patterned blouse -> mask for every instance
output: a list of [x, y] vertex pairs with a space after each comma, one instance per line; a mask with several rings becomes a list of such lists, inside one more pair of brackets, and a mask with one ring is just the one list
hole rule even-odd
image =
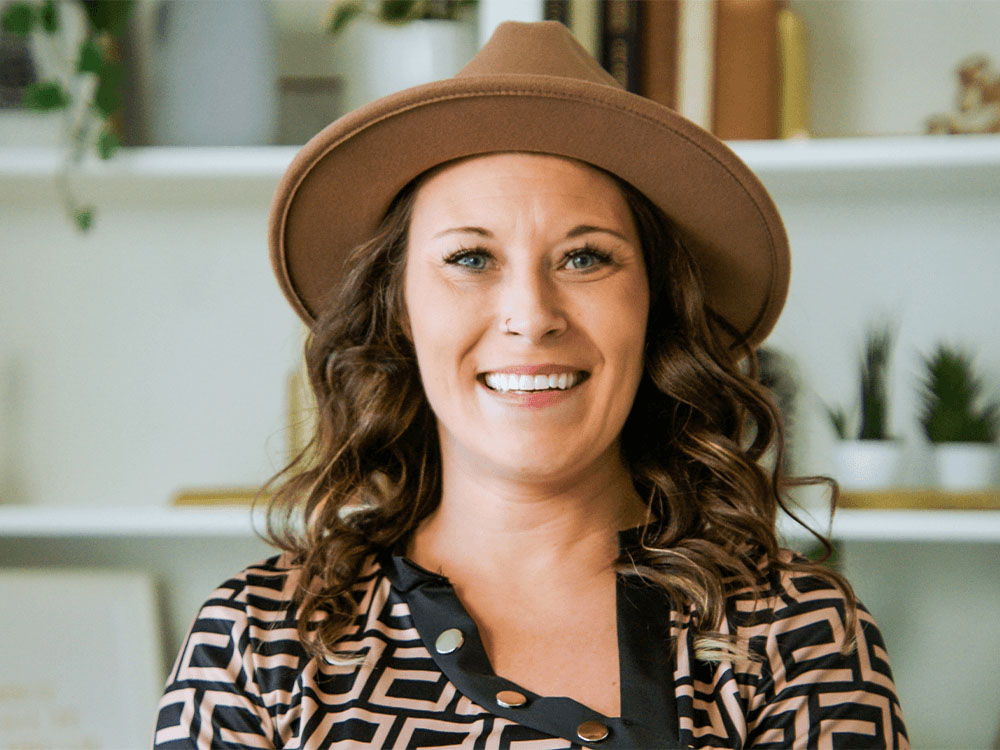
[[[618, 575], [617, 592], [621, 717], [607, 717], [569, 698], [538, 695], [493, 673], [474, 623], [445, 577], [429, 572], [398, 554], [373, 555], [356, 586], [358, 613], [352, 630], [342, 641], [343, 649], [366, 654], [361, 665], [340, 666], [309, 657], [298, 640], [293, 599], [301, 573], [281, 555], [249, 568], [220, 587], [200, 610], [168, 678], [155, 729], [154, 748], [508, 748], [520, 750], [554, 750], [558, 748], [908, 748], [908, 741], [883, 641], [872, 616], [859, 607], [856, 651], [840, 654], [845, 610], [842, 595], [823, 580], [801, 574], [775, 573], [765, 583], [768, 592], [755, 609], [750, 594], [730, 598], [726, 628], [748, 642], [761, 661], [708, 663], [695, 658], [689, 616], [671, 607], [667, 595], [633, 576]], [[636, 531], [620, 532], [622, 549], [639, 541]]]

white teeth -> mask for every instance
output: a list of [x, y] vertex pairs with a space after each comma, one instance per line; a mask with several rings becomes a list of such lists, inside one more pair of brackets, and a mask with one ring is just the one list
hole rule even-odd
[[573, 387], [578, 381], [578, 373], [564, 373], [559, 374], [541, 375], [524, 375], [500, 373], [487, 373], [484, 377], [487, 386], [493, 390], [503, 392], [514, 390], [519, 391], [537, 391], [557, 389], [566, 390]]

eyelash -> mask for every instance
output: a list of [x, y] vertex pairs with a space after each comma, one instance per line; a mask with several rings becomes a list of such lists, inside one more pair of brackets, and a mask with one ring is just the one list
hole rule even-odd
[[[608, 265], [612, 259], [611, 254], [592, 245], [586, 244], [581, 247], [570, 251], [563, 256], [563, 265], [578, 257], [590, 255], [596, 259], [595, 265], [585, 269], [579, 269], [585, 272], [601, 266]], [[480, 247], [462, 247], [444, 258], [445, 264], [460, 265], [461, 260], [467, 257], [478, 255], [493, 256], [487, 249]], [[473, 270], [478, 271], [483, 269], [474, 268]]]

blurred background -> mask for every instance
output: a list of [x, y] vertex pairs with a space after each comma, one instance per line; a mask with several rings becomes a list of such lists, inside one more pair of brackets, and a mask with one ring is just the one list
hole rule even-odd
[[[247, 501], [301, 441], [305, 421], [298, 362], [304, 332], [274, 283], [267, 256], [267, 219], [272, 192], [298, 147], [343, 112], [394, 90], [454, 74], [504, 19], [563, 21], [625, 87], [675, 108], [727, 141], [760, 177], [780, 208], [791, 240], [793, 267], [788, 306], [762, 354], [762, 377], [779, 397], [788, 425], [794, 471], [835, 475], [845, 492], [831, 526], [826, 494], [797, 494], [804, 515], [836, 540], [836, 559], [882, 627], [915, 748], [1000, 748], [1000, 498], [996, 428], [1000, 387], [1000, 192], [1000, 3], [993, 0], [480, 0], [476, 2], [332, 2], [316, 0], [175, 0], [0, 3], [0, 592], [0, 747], [138, 747], [148, 744], [158, 693], [193, 615], [217, 584], [273, 550], [256, 536]], [[781, 523], [787, 544], [809, 552], [813, 542], [791, 522]]]

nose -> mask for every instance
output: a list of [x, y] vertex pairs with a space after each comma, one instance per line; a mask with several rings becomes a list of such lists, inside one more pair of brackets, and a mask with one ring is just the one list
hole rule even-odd
[[522, 337], [532, 342], [540, 342], [544, 339], [556, 337], [566, 330], [568, 323], [558, 298], [558, 294], [551, 281], [541, 273], [518, 275], [506, 285], [501, 311], [499, 328], [505, 335]]

